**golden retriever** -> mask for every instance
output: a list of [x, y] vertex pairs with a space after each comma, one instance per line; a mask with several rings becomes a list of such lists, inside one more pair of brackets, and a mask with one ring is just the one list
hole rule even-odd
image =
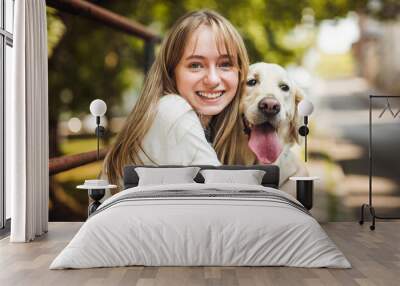
[[279, 65], [260, 62], [250, 66], [246, 85], [246, 89], [241, 100], [241, 108], [244, 130], [248, 137], [247, 145], [252, 152], [245, 161], [261, 164], [277, 164], [280, 168], [280, 188], [294, 195], [294, 183], [288, 180], [290, 176], [304, 176], [308, 174], [304, 164], [292, 153], [290, 149], [294, 143], [299, 143], [299, 137], [298, 130], [301, 124], [301, 119], [298, 114], [297, 105], [303, 98], [302, 92], [289, 77], [287, 71]]

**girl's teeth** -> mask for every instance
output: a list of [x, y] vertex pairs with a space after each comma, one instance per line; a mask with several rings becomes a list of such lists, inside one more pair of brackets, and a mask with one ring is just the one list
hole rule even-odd
[[214, 99], [219, 97], [222, 96], [223, 92], [215, 93], [211, 93], [197, 92], [200, 96], [211, 99]]

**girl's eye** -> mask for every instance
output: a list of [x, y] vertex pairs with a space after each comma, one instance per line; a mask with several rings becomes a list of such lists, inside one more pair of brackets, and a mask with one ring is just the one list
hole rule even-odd
[[286, 92], [289, 91], [290, 88], [289, 87], [287, 84], [280, 84], [279, 86], [281, 90]]
[[229, 61], [225, 62], [222, 62], [220, 65], [220, 67], [225, 68], [229, 68], [233, 66], [231, 62]]
[[189, 68], [193, 69], [197, 69], [202, 67], [200, 63], [191, 63], [190, 65], [189, 63]]
[[247, 81], [246, 84], [248, 86], [255, 86], [257, 84], [257, 80], [255, 79], [251, 79]]

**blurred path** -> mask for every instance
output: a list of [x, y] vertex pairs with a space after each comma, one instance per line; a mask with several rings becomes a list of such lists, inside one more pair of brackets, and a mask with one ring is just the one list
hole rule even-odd
[[[368, 202], [368, 152], [369, 130], [368, 124], [369, 116], [369, 94], [385, 94], [371, 88], [365, 81], [359, 78], [348, 78], [339, 80], [318, 81], [313, 90], [312, 99], [316, 106], [315, 111], [310, 121], [317, 117], [318, 121], [315, 125], [316, 138], [310, 147], [316, 154], [326, 154], [341, 166], [344, 176], [341, 189], [344, 193], [341, 199], [344, 213], [350, 211], [350, 216], [359, 219], [359, 208], [362, 204]], [[400, 215], [400, 116], [394, 119], [388, 112], [379, 120], [378, 116], [386, 104], [386, 100], [374, 100], [373, 109], [373, 155], [374, 161], [373, 168], [373, 203], [378, 215]], [[395, 113], [400, 107], [400, 98], [391, 101]]]

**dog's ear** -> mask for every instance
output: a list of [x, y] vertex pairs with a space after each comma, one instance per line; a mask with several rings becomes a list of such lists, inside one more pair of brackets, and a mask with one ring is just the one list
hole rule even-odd
[[289, 142], [296, 143], [300, 144], [300, 139], [298, 131], [301, 125], [301, 118], [298, 113], [298, 105], [300, 101], [304, 99], [304, 95], [302, 90], [298, 87], [296, 86], [294, 91], [295, 95], [294, 96], [295, 104], [294, 109], [293, 116], [290, 120], [289, 127]]

